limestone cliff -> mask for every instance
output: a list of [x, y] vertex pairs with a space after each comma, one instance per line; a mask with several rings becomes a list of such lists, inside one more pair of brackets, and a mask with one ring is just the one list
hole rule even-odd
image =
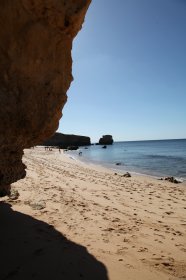
[[52, 137], [47, 140], [44, 141], [43, 145], [48, 146], [58, 146], [62, 148], [66, 148], [69, 146], [86, 146], [91, 144], [90, 139], [90, 137], [84, 136], [75, 135], [71, 135], [59, 133], [55, 133]]
[[91, 0], [21, 0], [17, 1], [7, 0], [0, 0], [0, 121], [0, 189], [6, 190], [6, 186], [22, 178], [26, 175], [25, 166], [22, 162], [23, 149], [33, 146], [48, 138], [54, 133], [58, 126], [58, 122], [62, 115], [61, 111], [67, 99], [66, 93], [72, 80], [71, 68], [72, 66], [71, 51], [73, 39], [81, 28], [86, 12]]

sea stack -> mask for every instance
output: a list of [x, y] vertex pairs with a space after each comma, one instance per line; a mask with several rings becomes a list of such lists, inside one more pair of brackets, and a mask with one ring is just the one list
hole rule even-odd
[[112, 135], [103, 135], [101, 139], [100, 137], [99, 144], [102, 145], [112, 145], [113, 144], [113, 140]]
[[72, 79], [72, 63], [71, 52], [73, 39], [81, 28], [87, 10], [91, 0], [67, 0], [55, 1], [47, 0], [43, 1], [33, 0], [25, 1], [0, 1], [0, 16], [1, 20], [0, 31], [0, 119], [0, 193], [3, 195], [9, 192], [10, 184], [25, 177], [26, 173], [26, 166], [22, 163], [23, 149], [37, 145], [52, 136], [57, 129], [59, 120], [62, 115], [62, 109], [67, 100], [66, 93], [70, 86]]

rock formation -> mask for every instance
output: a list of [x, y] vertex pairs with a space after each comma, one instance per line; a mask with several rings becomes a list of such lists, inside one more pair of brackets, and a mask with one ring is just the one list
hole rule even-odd
[[48, 146], [58, 146], [65, 149], [70, 146], [84, 146], [91, 145], [90, 141], [90, 137], [85, 136], [71, 135], [64, 134], [60, 133], [56, 133], [49, 139], [44, 141], [43, 145]]
[[113, 139], [111, 135], [103, 135], [101, 139], [100, 137], [99, 144], [102, 145], [109, 145], [113, 144]]
[[61, 111], [67, 99], [66, 94], [72, 80], [71, 68], [72, 64], [71, 54], [72, 42], [73, 39], [81, 28], [84, 18], [86, 12], [91, 0], [21, 0], [17, 1], [7, 0], [0, 0], [0, 121], [0, 192], [8, 190], [11, 183], [25, 177], [25, 166], [22, 162], [23, 149], [33, 146], [43, 141], [53, 135], [58, 126], [58, 122], [62, 115]]

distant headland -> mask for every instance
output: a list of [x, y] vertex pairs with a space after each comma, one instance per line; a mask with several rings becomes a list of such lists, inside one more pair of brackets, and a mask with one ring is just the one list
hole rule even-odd
[[58, 147], [66, 149], [67, 148], [70, 146], [87, 146], [91, 145], [91, 142], [90, 137], [86, 136], [82, 136], [70, 134], [64, 134], [57, 132], [52, 136], [52, 137], [47, 140], [45, 140], [42, 144], [42, 145], [47, 146], [58, 146]]
[[[41, 145], [48, 146], [56, 146], [65, 149], [69, 147], [70, 146], [76, 146], [74, 147], [83, 146], [87, 146], [91, 145], [91, 141], [90, 137], [86, 136], [77, 135], [69, 134], [65, 134], [57, 132], [53, 135], [53, 136], [41, 143]], [[104, 135], [98, 140], [100, 141], [97, 143], [95, 144], [100, 145], [112, 145], [114, 141], [112, 135]]]

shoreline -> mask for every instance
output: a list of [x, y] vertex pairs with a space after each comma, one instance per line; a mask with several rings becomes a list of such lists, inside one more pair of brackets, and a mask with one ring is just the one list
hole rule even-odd
[[[119, 174], [115, 175], [112, 171], [100, 166], [90, 165], [70, 158], [64, 153], [60, 154], [58, 150], [48, 151], [38, 147], [34, 149], [25, 150], [24, 161], [27, 166], [27, 177], [12, 185], [13, 192], [18, 192], [19, 196], [15, 199], [5, 197], [0, 199], [1, 227], [0, 236], [2, 259], [2, 267], [0, 271], [0, 278], [5, 279], [13, 270], [15, 279], [27, 279], [30, 272], [34, 274], [36, 280], [53, 278], [58, 279], [64, 275], [64, 279], [133, 280], [139, 279], [152, 280], [169, 280], [186, 279], [186, 262], [185, 258], [186, 246], [186, 238], [185, 197], [186, 191], [185, 184], [175, 184], [165, 181], [161, 181], [145, 176], [133, 176], [129, 178], [125, 178]], [[14, 247], [15, 254], [11, 253]], [[14, 223], [16, 228], [11, 228]]]
[[[68, 152], [63, 152], [64, 155], [71, 158], [76, 161], [79, 162], [86, 164], [90, 166], [94, 166], [100, 168], [105, 168], [105, 170], [107, 170], [118, 173], [123, 173], [121, 174], [128, 172], [133, 176], [140, 177], [148, 177], [153, 179], [160, 180], [164, 178], [165, 177], [170, 177], [167, 175], [158, 175], [148, 174], [131, 170], [129, 169], [131, 168], [121, 169], [121, 166], [124, 167], [125, 167], [124, 165], [118, 166], [118, 168], [115, 164], [115, 167], [113, 162], [113, 164], [109, 163], [98, 162], [85, 158], [84, 158], [81, 156], [76, 155], [72, 153], [70, 152], [72, 151], [66, 151]], [[185, 178], [174, 176], [175, 180], [176, 179], [181, 182], [178, 184], [185, 184], [186, 187], [186, 178]]]

